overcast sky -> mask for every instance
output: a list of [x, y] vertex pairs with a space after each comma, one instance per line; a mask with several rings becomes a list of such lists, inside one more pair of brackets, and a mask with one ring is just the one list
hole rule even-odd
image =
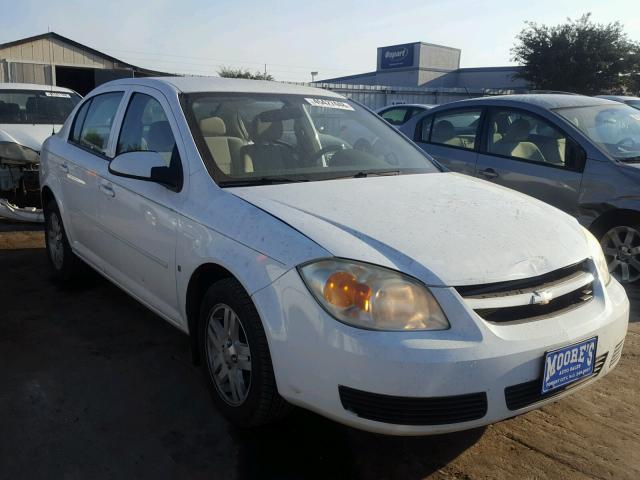
[[48, 29], [128, 62], [148, 68], [179, 73], [214, 74], [223, 65], [263, 70], [266, 62], [268, 71], [278, 80], [308, 81], [312, 70], [319, 71], [319, 79], [375, 70], [376, 48], [380, 46], [421, 41], [462, 48], [461, 67], [508, 65], [515, 35], [523, 28], [525, 19], [552, 25], [591, 11], [597, 22], [621, 21], [631, 38], [640, 41], [640, 11], [637, 0], [542, 0], [456, 1], [427, 0], [367, 1], [301, 0], [295, 1], [217, 0], [159, 0], [146, 4], [132, 0], [111, 0], [84, 2], [76, 0], [0, 0], [2, 8], [0, 43], [42, 33]]

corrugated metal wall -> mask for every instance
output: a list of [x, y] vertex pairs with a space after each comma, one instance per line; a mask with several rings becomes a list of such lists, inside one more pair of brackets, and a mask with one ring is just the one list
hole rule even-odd
[[114, 62], [85, 50], [63, 42], [56, 39], [50, 39], [46, 38], [22, 43], [6, 48], [0, 49], [0, 59], [5, 59], [10, 62], [45, 64], [52, 64], [82, 67], [111, 69], [115, 67]]

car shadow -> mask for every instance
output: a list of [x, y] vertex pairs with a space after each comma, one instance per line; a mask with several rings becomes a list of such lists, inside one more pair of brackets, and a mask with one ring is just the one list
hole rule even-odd
[[230, 427], [230, 433], [238, 447], [238, 478], [244, 480], [253, 478], [288, 480], [300, 479], [357, 478], [413, 479], [423, 478], [445, 466], [481, 439], [486, 428], [482, 428], [449, 434], [423, 437], [397, 437], [373, 434], [349, 428], [302, 409], [297, 409], [281, 423], [255, 430], [247, 431]]

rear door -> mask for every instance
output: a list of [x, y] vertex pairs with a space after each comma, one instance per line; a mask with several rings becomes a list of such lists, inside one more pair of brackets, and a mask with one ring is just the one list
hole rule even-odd
[[56, 158], [57, 168], [61, 170], [62, 188], [64, 206], [73, 249], [96, 266], [100, 266], [100, 238], [101, 234], [97, 218], [97, 196], [98, 189], [97, 176], [99, 171], [107, 168], [108, 160], [106, 155], [114, 120], [117, 114], [123, 95], [122, 90], [96, 95], [88, 99], [77, 111], [64, 151]]
[[482, 109], [478, 108], [447, 110], [426, 116], [418, 122], [415, 134], [416, 143], [445, 167], [453, 171], [471, 175], [475, 174], [480, 127], [482, 122]]
[[530, 112], [521, 110], [495, 107], [489, 110], [482, 145], [482, 150], [479, 154], [477, 164], [477, 176], [532, 196], [574, 215], [578, 213], [577, 206], [586, 155], [583, 149], [562, 129], [548, 120]]

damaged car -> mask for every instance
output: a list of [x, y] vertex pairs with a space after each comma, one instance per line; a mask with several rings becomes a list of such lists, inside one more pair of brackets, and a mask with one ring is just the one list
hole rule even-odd
[[[45, 217], [45, 242], [53, 275], [60, 282], [74, 279], [86, 263], [190, 337], [193, 355], [220, 411], [237, 426], [252, 427], [280, 419], [293, 404], [362, 430], [398, 435], [422, 435], [474, 428], [508, 418], [568, 396], [611, 372], [620, 358], [629, 318], [629, 303], [623, 287], [609, 275], [601, 245], [575, 218], [527, 195], [477, 179], [446, 171], [390, 124], [355, 102], [332, 92], [303, 86], [251, 80], [165, 77], [121, 79], [99, 86], [82, 101], [59, 132], [44, 142], [40, 174]], [[356, 132], [376, 140], [367, 144], [347, 137]], [[330, 115], [332, 141], [321, 135]]]
[[40, 192], [38, 174], [40, 149], [44, 140], [60, 128], [81, 97], [73, 91], [65, 88], [31, 84], [9, 83], [1, 83], [0, 88], [0, 218], [7, 218], [12, 220], [38, 222], [43, 220], [40, 202]]

